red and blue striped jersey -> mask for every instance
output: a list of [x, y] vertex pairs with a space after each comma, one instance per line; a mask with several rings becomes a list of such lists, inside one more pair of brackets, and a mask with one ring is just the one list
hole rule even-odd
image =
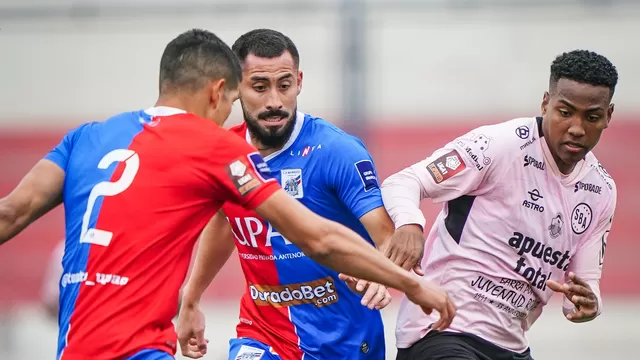
[[58, 146], [45, 157], [66, 171], [63, 198], [66, 223], [66, 240], [60, 291], [60, 302], [58, 360], [124, 359], [144, 349], [155, 349], [175, 354], [177, 337], [171, 320], [177, 314], [178, 294], [187, 272], [194, 244], [205, 225], [225, 202], [235, 203], [252, 210], [280, 188], [259, 153], [244, 141], [212, 122], [177, 109], [157, 107], [148, 110], [123, 113], [102, 122], [87, 123], [69, 132]]
[[[240, 303], [240, 322], [237, 327], [237, 336], [251, 338], [270, 346], [284, 360], [322, 360], [355, 359], [380, 360], [385, 359], [385, 343], [381, 312], [361, 306], [361, 296], [351, 291], [335, 272], [315, 262], [284, 237], [269, 223], [254, 212], [230, 203], [225, 203], [222, 208], [233, 230], [241, 264], [247, 283], [246, 291]], [[278, 179], [283, 189], [315, 213], [352, 229], [372, 244], [372, 240], [360, 220], [363, 215], [383, 205], [373, 160], [361, 141], [326, 121], [298, 112], [293, 132], [289, 140], [281, 150], [265, 157], [274, 177]], [[245, 124], [230, 129], [246, 141], [251, 141]]]

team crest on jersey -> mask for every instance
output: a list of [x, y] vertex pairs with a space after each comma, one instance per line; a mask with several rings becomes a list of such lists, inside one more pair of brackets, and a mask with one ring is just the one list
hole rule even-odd
[[562, 214], [558, 213], [552, 220], [550, 225], [548, 229], [552, 238], [556, 238], [561, 234], [564, 222], [563, 221]]
[[265, 351], [262, 349], [257, 348], [245, 345], [242, 345], [235, 358], [235, 360], [257, 360], [261, 359]]
[[293, 197], [298, 199], [303, 197], [304, 195], [302, 179], [302, 169], [285, 169], [281, 171], [281, 183], [283, 188], [287, 193]]
[[438, 184], [450, 178], [465, 169], [466, 165], [459, 154], [456, 150], [452, 150], [427, 165], [427, 169], [436, 184]]
[[581, 235], [588, 229], [592, 222], [593, 212], [591, 208], [588, 204], [584, 203], [580, 203], [574, 207], [573, 212], [572, 210], [571, 225], [572, 231], [577, 235]]

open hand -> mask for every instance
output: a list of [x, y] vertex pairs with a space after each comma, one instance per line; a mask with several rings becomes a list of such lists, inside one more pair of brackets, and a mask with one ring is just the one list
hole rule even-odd
[[598, 306], [598, 300], [588, 283], [587, 283], [572, 272], [570, 272], [569, 275], [570, 282], [564, 284], [560, 284], [552, 280], [547, 280], [547, 286], [555, 292], [564, 294], [566, 298], [574, 304], [575, 308], [570, 312], [566, 314], [567, 319], [574, 322], [579, 322], [591, 320], [597, 316]]
[[339, 274], [339, 278], [347, 284], [352, 291], [363, 296], [361, 301], [361, 305], [373, 309], [379, 310], [387, 306], [392, 301], [392, 297], [385, 286], [364, 280], [359, 279], [343, 274]]

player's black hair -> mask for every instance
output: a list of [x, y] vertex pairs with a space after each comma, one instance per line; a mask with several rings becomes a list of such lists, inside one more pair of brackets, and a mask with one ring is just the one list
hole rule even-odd
[[232, 46], [232, 49], [242, 63], [245, 61], [248, 55], [252, 54], [258, 57], [267, 58], [273, 58], [281, 56], [286, 50], [290, 53], [297, 68], [299, 65], [299, 54], [297, 48], [291, 39], [285, 35], [277, 31], [270, 29], [255, 29], [239, 37]]
[[242, 78], [242, 71], [239, 61], [229, 46], [214, 34], [208, 31], [199, 29], [192, 29], [181, 34], [171, 41], [166, 47], [161, 58], [159, 82], [161, 92], [183, 89], [194, 91], [200, 88], [212, 80], [224, 79], [228, 89], [237, 89], [238, 85]]
[[562, 78], [585, 84], [596, 86], [604, 86], [610, 88], [610, 96], [613, 96], [618, 80], [618, 74], [615, 66], [605, 57], [592, 51], [584, 50], [574, 50], [560, 55], [553, 61], [550, 68], [551, 72], [549, 84], [550, 88], [554, 88], [558, 81]]

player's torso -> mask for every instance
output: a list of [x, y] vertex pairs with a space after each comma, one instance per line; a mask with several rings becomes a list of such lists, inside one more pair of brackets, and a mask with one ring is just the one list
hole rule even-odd
[[[609, 195], [606, 182], [595, 168], [599, 165], [591, 155], [580, 165], [583, 169], [562, 180], [554, 172], [553, 159], [543, 147], [535, 124], [528, 124], [520, 145], [513, 149], [514, 155], [504, 178], [490, 190], [481, 194], [472, 194], [449, 202], [430, 238], [438, 237], [443, 241], [434, 241], [433, 254], [425, 272], [438, 278], [451, 293], [458, 306], [457, 330], [470, 332], [492, 340], [504, 339], [502, 344], [509, 344], [515, 348], [527, 346], [522, 333], [539, 315], [553, 293], [546, 285], [547, 280], [562, 281], [569, 264], [578, 247], [594, 229]], [[456, 215], [466, 212], [463, 234], [458, 244], [450, 240], [450, 231]], [[486, 158], [476, 144], [468, 144], [464, 147], [475, 155], [477, 166], [488, 165], [491, 159]], [[489, 335], [486, 324], [500, 322]], [[489, 143], [501, 140], [480, 134], [480, 138], [489, 138]]]
[[[227, 203], [222, 207], [232, 227], [241, 263], [247, 282], [247, 291], [242, 299], [238, 335], [256, 338], [275, 348], [285, 358], [301, 358], [303, 348], [306, 358], [329, 359], [339, 359], [345, 351], [357, 351], [362, 356], [384, 346], [380, 312], [368, 310], [360, 305], [360, 296], [353, 294], [344, 283], [338, 279], [338, 274], [307, 257], [299, 248], [283, 237], [268, 223], [254, 212], [245, 211], [242, 207]], [[272, 172], [284, 190], [313, 211], [362, 232], [362, 226], [334, 194], [328, 191], [324, 182], [323, 166], [319, 153], [327, 150], [315, 135], [312, 122], [307, 120], [296, 140], [277, 156], [265, 158]]]
[[122, 115], [96, 125], [79, 138], [70, 157], [65, 181], [64, 198], [67, 225], [66, 250], [63, 260], [64, 271], [61, 283], [60, 348], [65, 347], [65, 358], [73, 359], [73, 354], [95, 354], [106, 358], [120, 356], [137, 347], [155, 347], [172, 351], [175, 347], [175, 336], [171, 321], [177, 310], [178, 290], [182, 283], [188, 266], [192, 248], [199, 232], [216, 210], [206, 183], [198, 171], [197, 149], [178, 140], [187, 134], [182, 125], [165, 118], [154, 124], [150, 117], [145, 119], [141, 111]]

